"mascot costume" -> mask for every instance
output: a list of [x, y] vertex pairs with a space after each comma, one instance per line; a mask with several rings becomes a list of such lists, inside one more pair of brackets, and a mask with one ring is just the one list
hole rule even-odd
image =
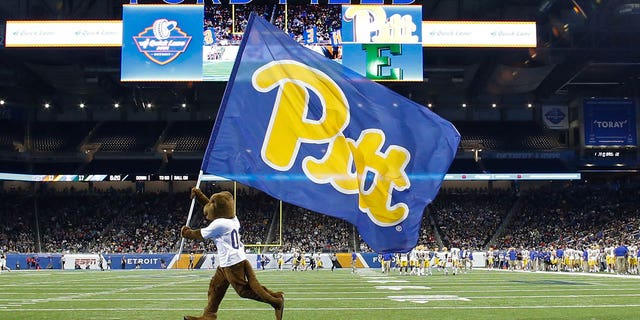
[[275, 310], [275, 316], [277, 320], [281, 320], [284, 308], [284, 294], [280, 292], [273, 292], [261, 285], [258, 281], [250, 263], [246, 258], [243, 244], [240, 240], [239, 230], [240, 224], [235, 213], [233, 196], [227, 191], [215, 193], [208, 199], [199, 188], [191, 188], [191, 198], [196, 198], [203, 208], [205, 218], [212, 223], [207, 227], [200, 229], [192, 229], [187, 226], [182, 227], [181, 234], [184, 238], [194, 240], [213, 239], [218, 251], [219, 266], [210, 282], [208, 293], [208, 303], [204, 310], [203, 315], [199, 317], [185, 316], [184, 320], [217, 320], [217, 310], [230, 284], [239, 296], [270, 304]]

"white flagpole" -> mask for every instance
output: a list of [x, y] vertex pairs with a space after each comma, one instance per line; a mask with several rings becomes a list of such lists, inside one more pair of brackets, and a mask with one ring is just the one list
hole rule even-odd
[[[188, 226], [192, 217], [193, 212], [196, 200], [195, 196], [191, 201], [190, 207], [186, 223], [185, 225]], [[181, 240], [179, 249], [178, 254], [178, 259], [182, 253], [185, 241], [185, 238], [181, 236]], [[200, 170], [197, 181], [196, 186], [197, 189], [200, 185], [203, 172], [204, 171]]]

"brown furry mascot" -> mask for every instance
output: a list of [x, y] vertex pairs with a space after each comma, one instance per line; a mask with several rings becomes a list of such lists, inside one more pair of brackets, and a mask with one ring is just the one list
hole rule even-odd
[[219, 266], [210, 282], [208, 293], [208, 303], [204, 310], [203, 315], [199, 317], [185, 316], [184, 320], [216, 320], [219, 305], [223, 298], [229, 285], [233, 287], [239, 296], [270, 304], [275, 310], [275, 316], [277, 320], [282, 319], [284, 307], [284, 294], [280, 292], [272, 292], [258, 282], [250, 263], [246, 258], [243, 244], [240, 240], [239, 230], [240, 224], [235, 214], [233, 196], [227, 191], [215, 193], [208, 199], [199, 188], [191, 188], [191, 199], [195, 197], [200, 204], [204, 206], [203, 210], [205, 218], [212, 223], [207, 227], [200, 229], [192, 229], [187, 226], [182, 227], [181, 234], [184, 238], [195, 240], [214, 239], [218, 252]]

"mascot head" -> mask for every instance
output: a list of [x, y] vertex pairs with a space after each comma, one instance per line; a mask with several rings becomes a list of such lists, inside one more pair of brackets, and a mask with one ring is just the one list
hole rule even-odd
[[233, 197], [231, 193], [227, 191], [223, 191], [212, 195], [209, 200], [204, 206], [203, 210], [207, 220], [212, 221], [219, 218], [226, 218], [230, 219], [235, 217], [234, 202]]

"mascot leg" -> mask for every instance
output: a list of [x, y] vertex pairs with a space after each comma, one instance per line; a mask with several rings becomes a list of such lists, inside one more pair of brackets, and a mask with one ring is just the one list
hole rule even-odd
[[203, 315], [199, 317], [185, 316], [184, 320], [217, 320], [217, 312], [220, 304], [223, 299], [229, 284], [222, 269], [218, 267], [215, 274], [211, 279], [208, 292], [208, 303], [204, 310]]
[[275, 310], [277, 320], [281, 320], [284, 307], [284, 294], [281, 292], [272, 292], [261, 285], [257, 280], [250, 264], [247, 260], [224, 269], [228, 280], [239, 296], [270, 304]]

